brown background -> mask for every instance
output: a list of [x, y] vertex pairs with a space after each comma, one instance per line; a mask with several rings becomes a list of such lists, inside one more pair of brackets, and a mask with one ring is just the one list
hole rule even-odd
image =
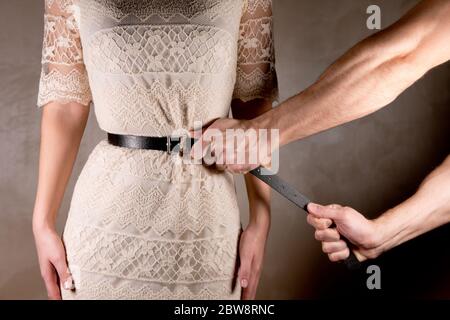
[[[281, 174], [317, 202], [350, 204], [372, 218], [412, 194], [422, 178], [450, 152], [450, 65], [446, 64], [433, 71], [389, 107], [369, 117], [287, 146], [281, 152]], [[0, 299], [45, 298], [44, 288], [40, 279], [31, 231], [31, 218], [36, 184], [39, 137], [40, 112], [34, 107], [38, 84], [43, 18], [43, 1], [29, 0], [0, 0], [0, 227]], [[375, 261], [382, 269], [382, 291], [370, 292], [365, 288], [365, 270], [350, 274], [340, 266], [328, 263], [305, 220], [302, 212], [279, 196], [273, 195], [273, 222], [259, 294], [259, 298], [284, 299], [355, 296], [430, 297], [450, 298], [450, 227], [444, 227], [394, 250]], [[325, 68], [354, 43], [371, 33], [366, 27], [366, 7], [371, 4], [379, 4], [382, 10], [382, 26], [387, 27], [418, 1], [414, 0], [353, 1], [349, 0], [274, 0], [278, 70], [282, 101], [311, 84]], [[76, 178], [94, 144], [103, 138], [92, 113], [74, 173]], [[74, 182], [73, 178], [60, 214], [60, 228], [64, 222]], [[245, 222], [246, 206], [241, 179], [238, 186]]]

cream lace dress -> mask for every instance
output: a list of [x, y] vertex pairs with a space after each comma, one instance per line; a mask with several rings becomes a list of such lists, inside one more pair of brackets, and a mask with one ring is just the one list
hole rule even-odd
[[[110, 133], [152, 136], [167, 136], [177, 129], [191, 129], [195, 121], [206, 123], [215, 118], [228, 116], [231, 100], [237, 98], [246, 101], [257, 98], [272, 99], [276, 94], [276, 80], [273, 55], [271, 5], [269, 0], [46, 0], [45, 28], [40, 86], [38, 105], [43, 106], [50, 102], [77, 102], [84, 105], [94, 102], [96, 115], [100, 128]], [[69, 265], [74, 277], [76, 290], [72, 292], [62, 291], [64, 299], [240, 299], [240, 288], [236, 280], [238, 239], [240, 232], [240, 222], [233, 178], [230, 174], [213, 172], [200, 165], [186, 164], [174, 161], [164, 152], [126, 149], [112, 146], [103, 140], [92, 152], [76, 184], [63, 237]]]

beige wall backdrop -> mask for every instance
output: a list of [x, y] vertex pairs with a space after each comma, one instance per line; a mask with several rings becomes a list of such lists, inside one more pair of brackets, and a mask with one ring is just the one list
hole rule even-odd
[[[318, 202], [350, 204], [372, 218], [412, 194], [422, 178], [450, 152], [450, 65], [446, 64], [430, 73], [389, 107], [369, 117], [289, 145], [281, 151], [281, 175]], [[46, 297], [40, 277], [31, 231], [31, 218], [37, 178], [40, 113], [35, 107], [39, 73], [43, 23], [43, 0], [0, 0], [0, 275], [0, 299], [33, 299]], [[321, 252], [320, 245], [314, 241], [312, 229], [307, 226], [303, 212], [275, 194], [273, 198], [273, 222], [259, 294], [259, 298], [284, 299], [355, 296], [428, 297], [450, 298], [450, 227], [444, 227], [390, 252], [374, 262], [381, 266], [382, 273], [382, 291], [370, 292], [365, 288], [365, 270], [350, 274], [342, 266], [331, 264]], [[366, 29], [366, 8], [371, 4], [378, 4], [382, 10], [382, 26], [386, 27], [417, 2], [416, 0], [274, 0], [275, 32], [281, 99], [285, 99], [310, 85], [325, 68], [355, 42], [372, 33]], [[60, 212], [59, 227], [64, 223], [74, 182], [92, 148], [104, 137], [91, 114], [72, 180]], [[238, 187], [244, 222], [247, 207], [241, 178]]]

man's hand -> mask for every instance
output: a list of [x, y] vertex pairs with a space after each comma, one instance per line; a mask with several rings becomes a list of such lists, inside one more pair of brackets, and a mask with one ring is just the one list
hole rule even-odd
[[215, 121], [201, 131], [197, 131], [193, 132], [193, 137], [198, 140], [191, 149], [191, 157], [197, 160], [203, 160], [206, 165], [213, 166], [222, 171], [225, 170], [240, 174], [246, 173], [256, 168], [261, 165], [266, 166], [270, 164], [272, 149], [270, 139], [272, 138], [268, 132], [266, 141], [261, 141], [260, 131], [251, 126], [251, 120], [240, 120], [228, 118], [224, 118]]
[[[381, 234], [378, 226], [375, 221], [368, 220], [361, 214], [355, 210], [349, 207], [343, 207], [339, 205], [333, 205], [323, 206], [311, 203], [308, 206], [308, 214], [307, 219], [308, 223], [316, 229], [315, 234], [315, 238], [322, 243], [322, 251], [327, 254], [330, 260], [334, 262], [344, 260], [349, 256], [350, 250], [345, 242], [341, 239], [341, 235], [350, 241], [355, 247], [352, 249], [359, 261], [376, 258], [382, 253], [380, 245]], [[331, 227], [334, 221], [335, 227]]]

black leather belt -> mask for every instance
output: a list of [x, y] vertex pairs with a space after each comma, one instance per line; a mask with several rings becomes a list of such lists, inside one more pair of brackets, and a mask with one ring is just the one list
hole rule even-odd
[[181, 154], [188, 149], [195, 143], [195, 139], [191, 138], [171, 136], [163, 137], [150, 137], [144, 136], [124, 135], [108, 133], [108, 141], [111, 145], [135, 149], [140, 149], [162, 151], [172, 154], [173, 153], [177, 153]]
[[[108, 132], [108, 142], [115, 146], [137, 149], [156, 150], [163, 151], [171, 154], [176, 153], [181, 154], [185, 151], [188, 152], [195, 142], [195, 139], [182, 137], [152, 137], [114, 134]], [[268, 185], [284, 197], [292, 202], [297, 206], [307, 212], [307, 206], [311, 201], [294, 187], [282, 179], [277, 175], [261, 167], [259, 167], [249, 172], [253, 175]], [[352, 251], [351, 250], [350, 256], [345, 260], [343, 262], [349, 270], [354, 270], [360, 268], [360, 263]], [[351, 245], [347, 239], [343, 238], [342, 239], [351, 247]]]

